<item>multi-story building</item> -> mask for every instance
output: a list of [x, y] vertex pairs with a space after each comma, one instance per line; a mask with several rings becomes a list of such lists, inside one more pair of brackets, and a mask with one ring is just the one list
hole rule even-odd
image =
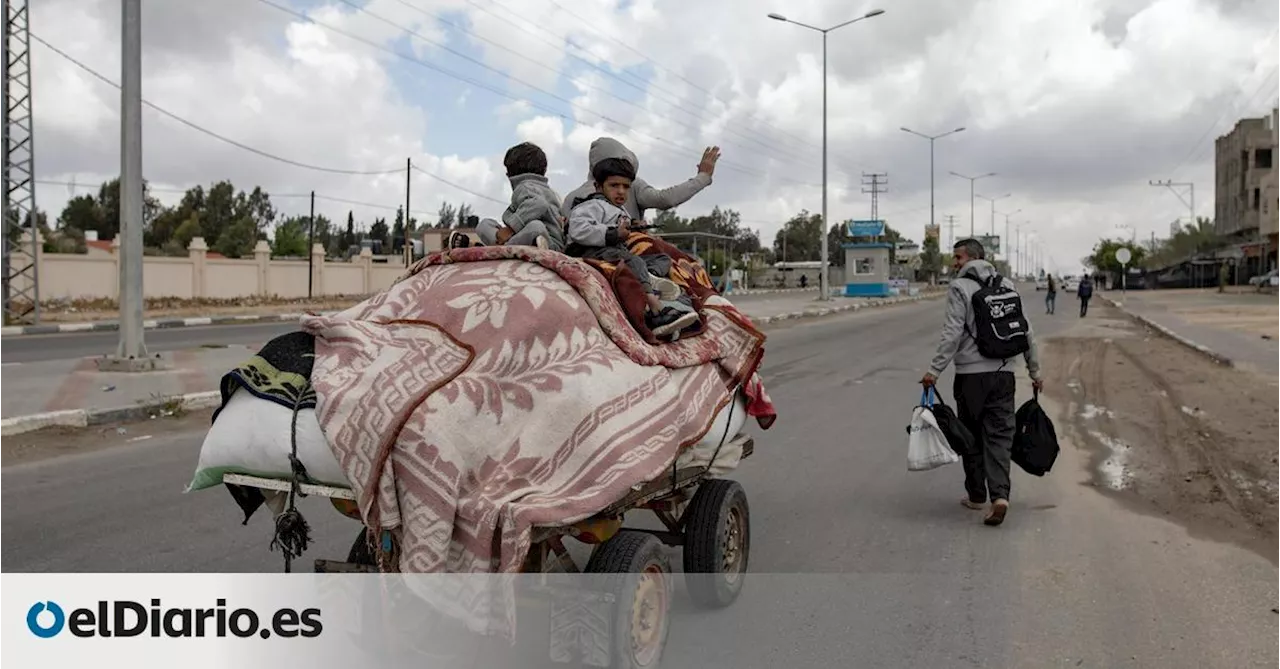
[[[1280, 169], [1272, 169], [1263, 180], [1261, 202], [1260, 234], [1266, 242], [1266, 261], [1261, 269], [1268, 270], [1277, 268], [1277, 250], [1280, 245], [1278, 238], [1278, 215], [1280, 215], [1280, 191], [1277, 187], [1277, 178], [1280, 173]], [[1269, 118], [1270, 140], [1273, 157], [1276, 153], [1277, 141], [1277, 123], [1280, 119], [1280, 108], [1275, 108]]]
[[1274, 196], [1269, 200], [1264, 197], [1268, 184], [1275, 184], [1276, 135], [1275, 131], [1276, 111], [1263, 118], [1248, 118], [1240, 120], [1232, 131], [1216, 139], [1215, 176], [1215, 232], [1240, 246], [1244, 256], [1245, 274], [1250, 275], [1266, 266], [1266, 238], [1263, 229], [1265, 218], [1271, 217], [1266, 223], [1274, 233]]

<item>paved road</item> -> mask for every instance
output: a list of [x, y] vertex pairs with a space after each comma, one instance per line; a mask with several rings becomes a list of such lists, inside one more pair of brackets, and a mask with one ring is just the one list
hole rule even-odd
[[[0, 348], [0, 359], [7, 364], [94, 357], [115, 352], [120, 337], [117, 332], [87, 332], [46, 335], [32, 335], [5, 337]], [[207, 345], [264, 344], [272, 338], [296, 329], [296, 324], [276, 322], [240, 325], [225, 325], [147, 330], [144, 338], [150, 352], [166, 352], [192, 349]], [[816, 293], [795, 294], [793, 293], [732, 296], [732, 302], [748, 309], [755, 306], [774, 311], [778, 305], [788, 304], [787, 310], [795, 310], [816, 297]]]
[[[1015, 473], [1013, 512], [1003, 528], [982, 527], [979, 514], [960, 508], [961, 474], [957, 466], [924, 474], [905, 471], [905, 424], [918, 394], [917, 380], [934, 342], [939, 303], [927, 302], [790, 325], [771, 332], [764, 374], [782, 417], [772, 430], [757, 435], [756, 455], [734, 475], [748, 490], [753, 517], [752, 579], [736, 605], [720, 612], [690, 614], [672, 631], [667, 666], [818, 667], [1276, 667], [1276, 566], [1246, 549], [1194, 539], [1173, 523], [1132, 512], [1087, 484], [1086, 456], [1067, 443], [1054, 473], [1043, 480]], [[194, 430], [128, 447], [3, 469], [3, 571], [277, 571], [280, 557], [268, 551], [269, 519], [260, 516], [242, 527], [237, 508], [221, 489], [182, 496], [202, 435]], [[307, 557], [342, 557], [356, 527], [314, 499], [303, 504], [319, 540]], [[1072, 319], [1033, 317], [1037, 326], [1049, 334]]]

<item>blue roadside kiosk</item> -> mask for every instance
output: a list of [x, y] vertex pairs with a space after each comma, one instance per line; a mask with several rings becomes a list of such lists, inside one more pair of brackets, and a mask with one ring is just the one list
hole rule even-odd
[[891, 295], [890, 284], [890, 268], [894, 247], [892, 243], [881, 241], [884, 234], [885, 224], [883, 220], [852, 220], [847, 223], [847, 232], [854, 241], [843, 244], [845, 256], [845, 297], [886, 297]]

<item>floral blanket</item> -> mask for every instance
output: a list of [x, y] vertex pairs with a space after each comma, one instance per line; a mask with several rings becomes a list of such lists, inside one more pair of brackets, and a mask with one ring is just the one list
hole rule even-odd
[[766, 429], [777, 416], [756, 372], [763, 355], [764, 335], [728, 302], [713, 294], [701, 296], [705, 332], [670, 344], [650, 345], [631, 325], [605, 276], [582, 261], [531, 247], [485, 247], [436, 253], [417, 263], [388, 290], [336, 315], [303, 317], [302, 328], [316, 337], [313, 382], [320, 425], [351, 483], [367, 526], [392, 530], [399, 538], [398, 558], [383, 569], [422, 573], [511, 573], [519, 571], [529, 549], [532, 527], [568, 525], [586, 518], [669, 469], [681, 450], [699, 441], [737, 386], [748, 395], [748, 412]]
[[[677, 284], [691, 297], [696, 310], [701, 311], [707, 300], [718, 296], [706, 271], [697, 261], [662, 239], [638, 232], [630, 234], [626, 243], [629, 251], [638, 256], [664, 254], [672, 260], [668, 277]], [[612, 287], [629, 321], [647, 342], [655, 345], [659, 343], [647, 326], [644, 316], [648, 306], [643, 286], [625, 265], [617, 265], [599, 260], [589, 259], [585, 261], [603, 274]], [[702, 332], [701, 326], [693, 332]]]

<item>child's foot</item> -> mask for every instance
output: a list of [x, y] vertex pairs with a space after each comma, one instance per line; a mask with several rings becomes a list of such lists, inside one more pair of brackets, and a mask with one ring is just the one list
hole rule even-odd
[[470, 247], [470, 238], [464, 233], [455, 231], [455, 232], [450, 233], [447, 244], [447, 248], [451, 249], [466, 248]]
[[547, 239], [544, 235], [540, 235], [535, 238], [535, 246], [540, 249], [545, 250], [549, 250], [549, 243]]
[[650, 274], [650, 283], [653, 289], [657, 291], [661, 300], [670, 301], [676, 300], [681, 294], [679, 285], [667, 278]]
[[669, 307], [665, 307], [657, 313], [651, 312], [646, 315], [646, 324], [656, 337], [662, 338], [679, 331], [698, 321], [698, 314], [690, 312], [681, 313]]

